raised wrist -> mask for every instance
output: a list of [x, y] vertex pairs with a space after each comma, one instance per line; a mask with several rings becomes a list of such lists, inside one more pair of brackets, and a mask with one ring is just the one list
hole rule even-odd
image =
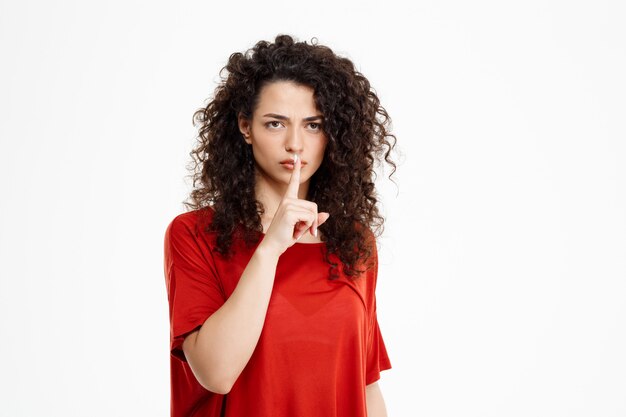
[[261, 242], [257, 247], [256, 252], [263, 254], [264, 257], [268, 257], [277, 261], [280, 256], [281, 256], [283, 252], [276, 248], [271, 244], [267, 242], [263, 241], [261, 241]]

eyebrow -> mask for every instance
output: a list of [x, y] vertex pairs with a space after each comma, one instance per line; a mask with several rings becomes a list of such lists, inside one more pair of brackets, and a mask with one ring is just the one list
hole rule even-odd
[[[275, 119], [290, 121], [289, 117], [282, 115], [273, 113], [269, 113], [262, 116], [264, 117], [268, 117], [277, 118]], [[325, 118], [321, 115], [316, 115], [318, 116], [312, 116], [301, 119], [305, 122], [313, 121], [319, 119], [323, 120]]]

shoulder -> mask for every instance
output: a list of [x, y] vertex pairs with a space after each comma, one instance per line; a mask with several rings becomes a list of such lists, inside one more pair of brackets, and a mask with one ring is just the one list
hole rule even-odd
[[354, 230], [355, 230], [361, 233], [363, 237], [366, 242], [367, 243], [371, 245], [376, 245], [376, 237], [374, 233], [370, 227], [363, 223], [359, 221], [355, 221], [354, 224]]
[[168, 240], [175, 236], [192, 236], [197, 235], [200, 230], [204, 229], [204, 226], [212, 221], [214, 210], [210, 207], [194, 210], [178, 214], [171, 220], [166, 228], [165, 236]]
[[365, 274], [366, 278], [365, 281], [367, 289], [366, 289], [370, 303], [374, 301], [378, 275], [378, 255], [377, 240], [373, 231], [369, 228], [365, 227], [363, 232], [364, 240], [369, 251], [369, 256], [363, 260], [363, 265], [366, 270]]
[[183, 225], [190, 226], [198, 225], [203, 221], [211, 221], [214, 215], [214, 211], [212, 207], [208, 206], [207, 207], [178, 214], [169, 222], [168, 228], [173, 227], [182, 227]]
[[200, 226], [201, 220], [211, 214], [202, 213], [204, 209], [186, 212], [176, 215], [169, 223], [166, 229], [164, 237], [164, 242], [165, 260], [166, 264], [177, 263], [192, 265], [203, 268], [208, 264], [212, 262], [213, 240], [210, 234], [205, 233]]
[[366, 264], [377, 268], [378, 258], [377, 240], [376, 236], [370, 227], [359, 224], [358, 228], [362, 234], [365, 245], [369, 252], [368, 258], [364, 260]]

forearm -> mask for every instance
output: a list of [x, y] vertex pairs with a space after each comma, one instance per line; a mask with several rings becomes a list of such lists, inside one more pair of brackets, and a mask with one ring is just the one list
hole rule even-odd
[[387, 413], [385, 403], [380, 389], [377, 382], [366, 386], [366, 397], [367, 415], [370, 417], [387, 417]]
[[257, 344], [263, 327], [272, 290], [279, 256], [260, 244], [243, 272], [235, 289], [226, 302], [208, 318], [198, 331], [187, 359], [196, 377], [205, 387], [212, 387], [216, 392], [227, 393], [230, 389], [248, 362]]

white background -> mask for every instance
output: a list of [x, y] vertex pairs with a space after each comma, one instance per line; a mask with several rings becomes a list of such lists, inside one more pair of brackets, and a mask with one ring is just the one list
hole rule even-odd
[[387, 165], [377, 181], [387, 225], [379, 243], [378, 315], [394, 369], [382, 372], [380, 383], [390, 416], [550, 416], [626, 416], [626, 56], [625, 3], [620, 1], [529, 1], [521, 2], [432, 0], [404, 4], [367, 1], [268, 2], [0, 1], [0, 416], [169, 416], [168, 312], [163, 271], [163, 234], [169, 221], [184, 210], [182, 203], [190, 188], [185, 167], [196, 133], [190, 117], [211, 95], [228, 56], [281, 33], [319, 42], [352, 59], [373, 85], [392, 118], [399, 145], [392, 157], [400, 163], [391, 183]]

